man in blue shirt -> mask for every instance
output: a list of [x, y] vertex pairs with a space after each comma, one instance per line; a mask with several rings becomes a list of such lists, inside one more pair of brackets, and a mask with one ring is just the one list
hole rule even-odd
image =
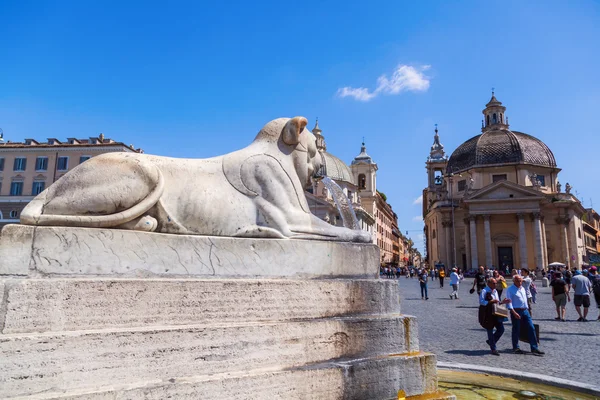
[[[489, 316], [489, 322], [484, 325], [488, 335], [487, 343], [490, 347], [492, 355], [498, 356], [500, 355], [496, 348], [496, 344], [503, 334], [504, 332], [503, 317], [494, 316], [492, 312], [489, 308], [493, 304], [500, 303], [499, 297], [496, 289], [497, 281], [493, 277], [487, 280], [487, 285], [481, 292], [479, 301], [481, 307], [486, 307], [480, 311]], [[508, 303], [509, 299], [503, 299], [502, 304]], [[497, 330], [494, 332], [494, 328]]]
[[506, 289], [506, 298], [511, 301], [507, 305], [511, 316], [512, 328], [512, 340], [513, 352], [517, 354], [521, 354], [525, 353], [519, 347], [519, 336], [521, 324], [525, 324], [527, 331], [532, 354], [538, 356], [543, 356], [544, 352], [539, 350], [538, 343], [530, 313], [528, 309], [527, 294], [522, 284], [524, 280], [520, 275], [516, 275], [512, 278], [514, 284]]

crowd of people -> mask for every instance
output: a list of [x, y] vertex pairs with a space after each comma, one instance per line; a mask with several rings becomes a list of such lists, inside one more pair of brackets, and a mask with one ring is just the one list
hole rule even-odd
[[[473, 283], [471, 293], [477, 290], [480, 305], [479, 312], [479, 323], [487, 332], [488, 338], [486, 342], [490, 347], [491, 354], [498, 356], [496, 344], [504, 332], [503, 323], [510, 317], [512, 325], [512, 344], [513, 352], [517, 354], [523, 353], [519, 346], [520, 337], [525, 335], [530, 345], [532, 355], [543, 356], [544, 352], [539, 349], [538, 340], [532, 318], [532, 310], [536, 300], [537, 289], [534, 282], [536, 277], [526, 268], [512, 271], [512, 277], [513, 285], [507, 287], [506, 280], [495, 270], [490, 278], [485, 268], [480, 266]], [[600, 277], [596, 266], [580, 270], [564, 270], [565, 280], [561, 270], [553, 270], [548, 272], [546, 277], [552, 290], [552, 299], [555, 303], [557, 315], [555, 320], [566, 321], [566, 304], [571, 301], [570, 289], [573, 289], [573, 302], [579, 317], [577, 321], [586, 322], [591, 303], [590, 299], [593, 292], [598, 309], [600, 310]], [[503, 290], [498, 288], [499, 284], [506, 289], [505, 298], [502, 299]], [[506, 305], [505, 313], [499, 310], [499, 305]], [[547, 273], [543, 270], [542, 275]]]
[[[513, 352], [517, 354], [524, 354], [519, 345], [520, 338], [524, 336], [529, 343], [532, 355], [543, 356], [544, 352], [539, 349], [538, 340], [532, 318], [534, 305], [537, 300], [536, 274], [525, 268], [518, 270], [505, 268], [501, 270], [480, 266], [475, 274], [472, 286], [469, 291], [472, 295], [476, 291], [479, 298], [479, 324], [487, 330], [487, 343], [490, 347], [491, 354], [499, 356], [496, 345], [504, 333], [504, 323], [510, 318], [512, 325], [511, 339]], [[552, 299], [555, 303], [558, 321], [566, 321], [567, 303], [573, 301], [579, 322], [588, 322], [592, 293], [600, 314], [600, 275], [597, 267], [592, 266], [581, 270], [573, 270], [563, 267], [540, 271], [543, 278], [547, 278], [552, 291]], [[414, 277], [418, 278], [422, 300], [429, 300], [428, 291], [428, 281], [439, 280], [440, 289], [444, 287], [446, 272], [445, 268], [423, 268], [407, 267], [394, 269], [382, 267], [381, 275], [388, 278], [399, 278], [404, 275], [407, 279]], [[450, 299], [456, 301], [459, 297], [459, 287], [465, 276], [456, 268], [452, 268], [449, 275], [451, 288]], [[507, 282], [512, 279], [512, 286]], [[596, 318], [600, 321], [600, 315]]]

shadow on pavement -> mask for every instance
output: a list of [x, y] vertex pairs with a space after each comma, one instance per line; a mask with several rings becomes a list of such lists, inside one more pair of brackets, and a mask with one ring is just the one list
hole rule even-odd
[[491, 352], [488, 350], [449, 350], [444, 352], [447, 354], [457, 354], [469, 356], [480, 356], [489, 354]]

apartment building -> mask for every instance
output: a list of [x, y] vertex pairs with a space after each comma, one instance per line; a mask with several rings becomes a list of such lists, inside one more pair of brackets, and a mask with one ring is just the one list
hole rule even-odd
[[143, 151], [108, 138], [101, 136], [84, 139], [69, 138], [63, 142], [51, 137], [45, 142], [39, 142], [33, 139], [27, 139], [23, 142], [5, 142], [0, 139], [0, 227], [10, 223], [18, 223], [21, 211], [33, 198], [69, 171], [92, 157], [105, 153], [116, 152], [131, 152], [142, 153]]

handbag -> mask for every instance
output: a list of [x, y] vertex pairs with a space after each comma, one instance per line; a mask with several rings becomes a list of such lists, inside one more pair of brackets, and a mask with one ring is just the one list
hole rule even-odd
[[506, 289], [508, 286], [505, 280], [501, 280], [500, 282], [502, 289]]
[[[528, 330], [528, 328], [526, 324], [522, 323], [520, 325], [519, 340], [525, 342], [525, 343], [529, 343]], [[540, 341], [539, 330], [539, 325], [537, 324], [533, 324], [536, 337], [538, 344], [537, 342], [538, 345]]]
[[509, 315], [507, 307], [504, 305], [495, 303], [493, 304], [492, 305], [492, 312], [494, 316], [499, 317], [508, 318]]
[[472, 287], [469, 291], [470, 294], [473, 294], [475, 291], [474, 287], [473, 289]]

